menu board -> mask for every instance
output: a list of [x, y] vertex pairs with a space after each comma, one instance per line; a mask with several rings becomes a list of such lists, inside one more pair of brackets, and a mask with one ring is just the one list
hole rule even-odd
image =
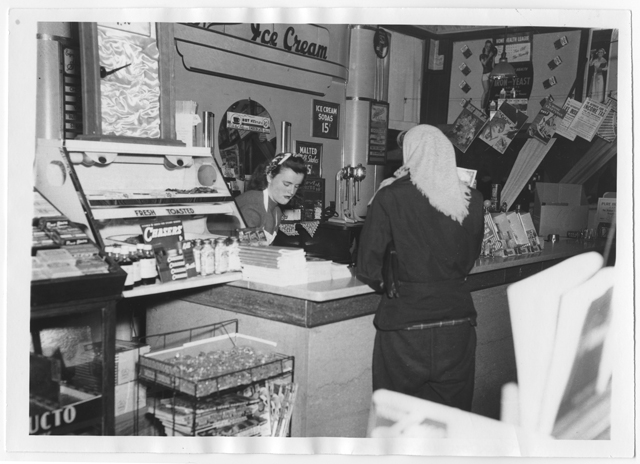
[[321, 172], [323, 148], [323, 144], [303, 141], [296, 141], [295, 153], [303, 157], [307, 167], [307, 177], [317, 178], [322, 176]]
[[312, 136], [318, 138], [339, 139], [339, 133], [340, 105], [336, 103], [318, 100], [313, 100], [312, 117]]
[[313, 179], [307, 178], [301, 187], [299, 192], [302, 197], [302, 206], [301, 221], [311, 221], [320, 220], [324, 209], [325, 187], [325, 179], [321, 178]]
[[371, 102], [370, 113], [369, 136], [368, 159], [368, 164], [376, 165], [377, 164], [384, 164], [386, 160], [388, 122], [389, 116], [389, 107], [388, 103], [382, 102]]

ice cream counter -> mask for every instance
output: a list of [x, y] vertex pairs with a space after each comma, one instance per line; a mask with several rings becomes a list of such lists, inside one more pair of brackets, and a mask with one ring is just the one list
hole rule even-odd
[[[291, 435], [295, 437], [365, 437], [371, 397], [371, 359], [375, 330], [372, 321], [380, 296], [354, 277], [335, 280], [283, 287], [238, 280], [228, 284], [173, 293], [172, 298], [150, 301], [147, 312], [147, 334], [198, 326], [231, 319], [239, 319], [239, 332], [278, 342], [278, 351], [295, 357], [295, 381], [300, 387], [294, 410]], [[514, 351], [506, 293], [509, 284], [534, 274], [574, 255], [593, 250], [602, 252], [605, 244], [564, 239], [553, 244], [548, 243], [541, 253], [504, 258], [479, 258], [467, 280], [478, 314], [476, 376], [473, 412], [499, 419], [500, 391], [502, 384], [517, 380]]]

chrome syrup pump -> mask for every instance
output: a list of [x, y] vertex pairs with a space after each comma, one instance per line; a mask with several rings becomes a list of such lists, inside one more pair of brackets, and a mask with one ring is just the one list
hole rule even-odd
[[335, 191], [336, 209], [337, 217], [330, 219], [331, 221], [336, 222], [354, 223], [364, 221], [355, 212], [354, 208], [360, 199], [360, 182], [366, 178], [366, 168], [360, 163], [356, 166], [348, 165], [339, 170], [336, 174], [335, 185]]

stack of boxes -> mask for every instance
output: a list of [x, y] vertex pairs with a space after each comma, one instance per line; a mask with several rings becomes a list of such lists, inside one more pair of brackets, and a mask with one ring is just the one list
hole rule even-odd
[[142, 435], [147, 434], [141, 429], [146, 429], [144, 418], [146, 411], [146, 387], [137, 380], [137, 365], [139, 357], [151, 351], [149, 346], [134, 342], [116, 340], [115, 377], [115, 399], [114, 403], [115, 415], [115, 435], [135, 435]]

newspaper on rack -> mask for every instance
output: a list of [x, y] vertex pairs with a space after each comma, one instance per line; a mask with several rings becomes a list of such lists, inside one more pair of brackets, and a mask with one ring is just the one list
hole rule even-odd
[[587, 97], [586, 99], [570, 125], [570, 129], [576, 132], [577, 135], [590, 142], [593, 138], [604, 120], [611, 109], [611, 106], [599, 103]]
[[556, 129], [555, 133], [564, 137], [572, 141], [575, 140], [576, 132], [570, 128], [571, 124], [583, 104], [571, 98], [567, 98], [563, 107], [565, 111], [565, 116], [561, 119], [556, 119]]

